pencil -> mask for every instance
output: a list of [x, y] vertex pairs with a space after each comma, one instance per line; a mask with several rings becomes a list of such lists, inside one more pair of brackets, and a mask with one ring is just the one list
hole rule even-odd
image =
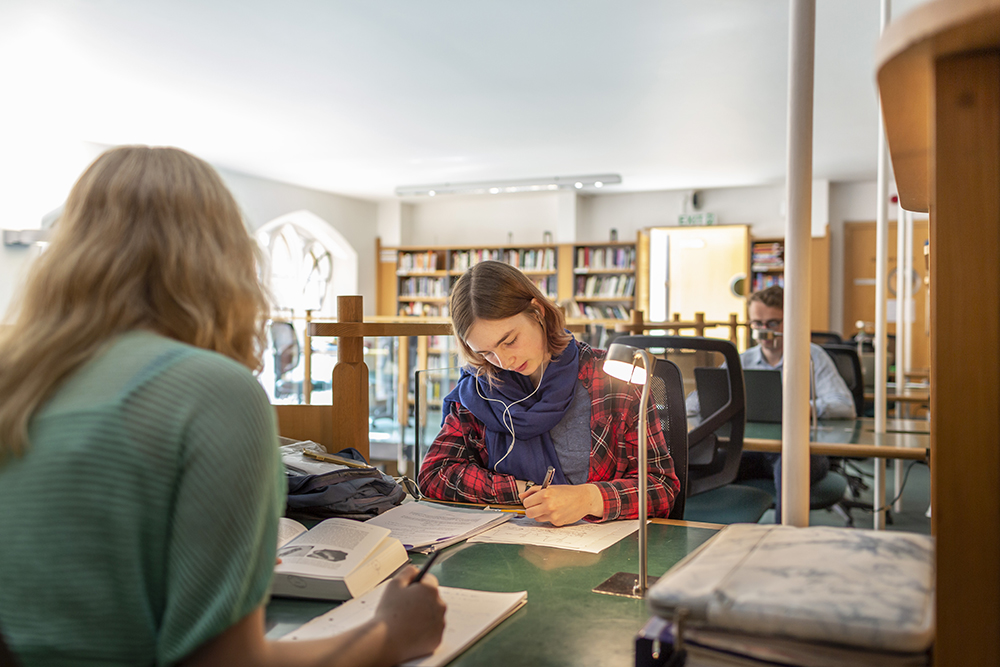
[[441, 552], [442, 551], [434, 551], [420, 569], [419, 571], [412, 581], [410, 585], [417, 584], [425, 575]]

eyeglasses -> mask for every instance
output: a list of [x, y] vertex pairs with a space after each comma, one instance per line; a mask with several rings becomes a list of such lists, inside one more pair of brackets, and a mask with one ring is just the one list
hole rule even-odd
[[755, 320], [749, 320], [749, 326], [753, 329], [775, 330], [783, 324], [783, 320], [779, 319], [772, 319], [767, 321]]

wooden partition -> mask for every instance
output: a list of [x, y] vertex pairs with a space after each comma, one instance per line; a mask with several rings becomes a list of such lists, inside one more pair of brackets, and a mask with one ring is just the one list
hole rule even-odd
[[1000, 0], [939, 0], [923, 5], [889, 26], [877, 46], [878, 80], [889, 146], [903, 208], [930, 212], [930, 253], [932, 530], [937, 539], [935, 665], [996, 665], [1000, 651], [1000, 56]]

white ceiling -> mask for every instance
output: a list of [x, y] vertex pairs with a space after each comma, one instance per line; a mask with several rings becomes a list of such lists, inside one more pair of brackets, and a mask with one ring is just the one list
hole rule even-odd
[[[229, 169], [323, 190], [371, 198], [390, 198], [397, 185], [605, 173], [622, 175], [618, 192], [780, 183], [785, 175], [788, 0], [287, 0], [279, 3], [254, 0], [0, 0], [0, 81], [4, 132], [101, 144], [142, 143], [178, 145]], [[871, 179], [875, 176], [877, 123], [873, 52], [879, 29], [878, 0], [819, 0], [817, 4], [814, 177], [835, 180]], [[896, 0], [893, 10], [897, 16], [922, 0]]]

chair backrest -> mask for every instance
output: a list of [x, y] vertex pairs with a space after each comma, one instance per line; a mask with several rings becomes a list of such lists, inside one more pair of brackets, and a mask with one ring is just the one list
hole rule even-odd
[[660, 422], [673, 463], [675, 473], [680, 483], [680, 491], [667, 518], [683, 520], [688, 487], [688, 436], [685, 409], [683, 380], [679, 366], [668, 360], [656, 359], [654, 370], [650, 377], [650, 395], [657, 408]]
[[811, 342], [821, 345], [832, 344], [843, 344], [842, 336], [839, 333], [826, 331], [811, 331]]
[[276, 378], [280, 378], [287, 372], [298, 365], [300, 358], [300, 346], [292, 323], [287, 321], [272, 321], [270, 329], [274, 350], [274, 370]]
[[451, 380], [450, 384], [439, 388], [438, 394], [441, 399], [448, 393], [457, 381], [461, 367], [436, 367], [438, 368], [419, 369], [414, 372], [413, 390], [414, 394], [414, 445], [413, 454], [414, 468], [413, 479], [418, 480], [420, 465], [424, 451], [425, 437], [424, 431], [427, 426], [427, 410], [429, 402], [426, 394], [428, 383], [432, 381], [444, 381], [447, 377]]
[[742, 452], [744, 434], [746, 422], [746, 404], [742, 369], [737, 349], [731, 341], [721, 339], [687, 336], [621, 336], [614, 341], [635, 347], [653, 349], [662, 358], [667, 358], [674, 354], [690, 356], [692, 352], [709, 352], [722, 356], [729, 373], [729, 400], [709, 415], [699, 420], [697, 424], [688, 431], [688, 445], [687, 458], [688, 468], [687, 497], [732, 483], [736, 477]]
[[7, 644], [2, 633], [0, 633], [0, 666], [7, 667], [17, 667], [21, 664]]
[[865, 381], [861, 361], [855, 345], [823, 345], [822, 347], [830, 356], [834, 362], [838, 371], [850, 390], [855, 403], [856, 413], [859, 417], [864, 414], [865, 402]]

